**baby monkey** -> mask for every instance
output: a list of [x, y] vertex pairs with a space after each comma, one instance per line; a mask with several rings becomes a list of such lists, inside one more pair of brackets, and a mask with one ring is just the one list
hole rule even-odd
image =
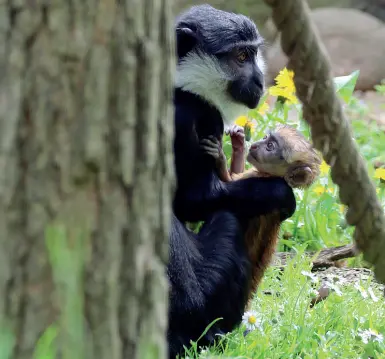
[[[307, 188], [312, 184], [319, 174], [320, 170], [321, 159], [309, 141], [297, 130], [287, 125], [279, 125], [274, 131], [270, 132], [261, 140], [255, 142], [251, 145], [246, 159], [253, 167], [244, 172], [244, 157], [239, 155], [240, 148], [244, 148], [244, 135], [243, 128], [239, 126], [234, 126], [229, 129], [233, 150], [236, 145], [237, 156], [233, 155], [230, 172], [227, 168], [226, 158], [222, 148], [222, 143], [215, 138], [211, 137], [201, 141], [201, 147], [204, 152], [215, 158], [218, 174], [221, 180], [226, 182], [251, 177], [266, 177], [270, 176], [283, 177], [292, 188]], [[248, 255], [252, 264], [252, 282], [249, 300], [251, 299], [259, 284], [265, 271], [272, 259], [278, 240], [281, 221], [277, 211], [265, 216], [259, 216], [251, 220], [247, 227], [245, 239]]]

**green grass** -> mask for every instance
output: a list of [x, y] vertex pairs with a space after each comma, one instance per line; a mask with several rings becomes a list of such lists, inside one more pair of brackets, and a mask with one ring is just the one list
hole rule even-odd
[[[327, 299], [310, 308], [309, 304], [313, 295], [313, 289], [318, 287], [310, 278], [302, 273], [310, 272], [310, 262], [300, 254], [290, 261], [284, 272], [280, 274], [277, 268], [270, 267], [254, 300], [252, 308], [261, 324], [261, 329], [252, 330], [245, 338], [243, 334], [245, 329], [244, 324], [221, 340], [216, 347], [206, 348], [198, 355], [190, 355], [191, 358], [209, 358], [216, 355], [221, 357], [262, 359], [333, 358], [385, 358], [385, 343], [376, 341], [373, 337], [365, 344], [360, 335], [363, 331], [371, 329], [385, 336], [385, 304], [378, 289], [374, 288], [375, 302], [367, 292], [369, 282], [361, 283], [367, 298], [364, 298], [360, 291], [352, 285], [335, 283], [341, 293], [332, 292]], [[263, 293], [266, 288], [273, 295], [267, 295]]]

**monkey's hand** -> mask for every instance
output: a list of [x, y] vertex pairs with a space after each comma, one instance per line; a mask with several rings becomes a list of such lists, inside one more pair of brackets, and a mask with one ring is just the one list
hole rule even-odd
[[231, 140], [232, 148], [234, 152], [238, 152], [240, 151], [244, 152], [245, 146], [245, 137], [244, 128], [240, 126], [236, 125], [232, 125], [226, 130], [226, 134], [229, 134]]
[[237, 125], [233, 125], [227, 129], [226, 134], [227, 132], [230, 136], [233, 151], [232, 154], [230, 170], [230, 174], [238, 174], [244, 172], [245, 168], [245, 135], [243, 127]]
[[213, 136], [209, 136], [208, 138], [201, 140], [200, 145], [201, 150], [206, 154], [214, 158], [215, 160], [217, 172], [220, 179], [227, 182], [231, 180], [230, 176], [227, 169], [227, 160], [223, 150], [221, 142]]

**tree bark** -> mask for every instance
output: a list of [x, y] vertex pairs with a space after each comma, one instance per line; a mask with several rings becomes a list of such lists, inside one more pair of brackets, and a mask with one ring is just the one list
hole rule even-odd
[[9, 0], [0, 4], [0, 222], [0, 332], [11, 332], [7, 358], [31, 359], [35, 349], [47, 352], [52, 337], [60, 359], [83, 359], [164, 358], [166, 354], [166, 340], [168, 291], [165, 270], [168, 254], [168, 237], [174, 181], [172, 146], [173, 131], [172, 76], [174, 65], [174, 45], [171, 0], [50, 0], [21, 1]]

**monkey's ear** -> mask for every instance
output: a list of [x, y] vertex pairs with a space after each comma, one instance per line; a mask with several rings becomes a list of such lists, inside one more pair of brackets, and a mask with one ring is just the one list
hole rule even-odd
[[293, 188], [309, 187], [314, 180], [314, 174], [310, 167], [306, 166], [302, 166], [300, 167], [298, 166], [294, 167], [294, 165], [291, 169], [290, 167], [285, 177], [286, 182]]
[[176, 41], [177, 55], [179, 59], [185, 56], [188, 52], [192, 50], [197, 43], [197, 35], [196, 28], [191, 25], [182, 23], [177, 26], [176, 31]]

